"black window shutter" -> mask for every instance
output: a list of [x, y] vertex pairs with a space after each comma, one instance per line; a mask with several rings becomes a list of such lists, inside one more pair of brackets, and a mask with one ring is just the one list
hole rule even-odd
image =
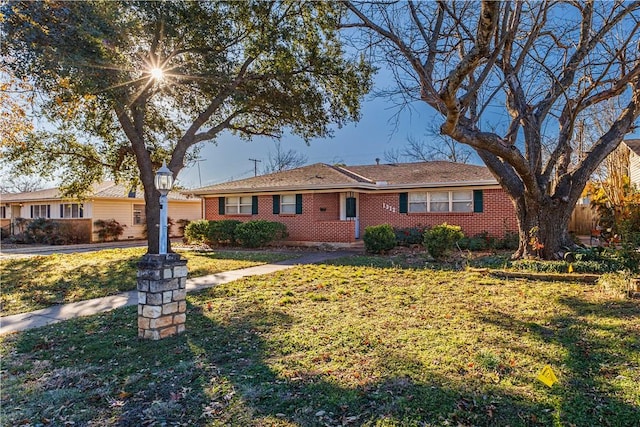
[[278, 195], [273, 195], [273, 214], [277, 214], [276, 215], [280, 213], [280, 196]]
[[347, 197], [346, 200], [346, 217], [348, 218], [352, 218], [356, 217], [356, 198], [354, 197]]
[[79, 207], [79, 217], [82, 218], [83, 218], [84, 210], [83, 204], [80, 204]]
[[474, 190], [473, 193], [473, 212], [476, 213], [482, 213], [483, 211], [483, 191], [481, 190]]
[[62, 203], [60, 206], [60, 218], [64, 218], [64, 206]]
[[252, 196], [252, 215], [257, 215], [258, 213], [258, 196]]
[[296, 194], [296, 214], [302, 214], [302, 207], [303, 209], [302, 200], [302, 194]]
[[51, 218], [50, 207], [50, 205], [47, 205], [47, 218]]
[[408, 193], [404, 192], [406, 193], [400, 193], [399, 196], [399, 212], [402, 213], [408, 213]]
[[30, 207], [30, 217], [33, 218], [34, 218], [34, 208], [32, 204]]
[[225, 215], [225, 199], [224, 197], [220, 197], [218, 198], [219, 204], [219, 214], [221, 215]]

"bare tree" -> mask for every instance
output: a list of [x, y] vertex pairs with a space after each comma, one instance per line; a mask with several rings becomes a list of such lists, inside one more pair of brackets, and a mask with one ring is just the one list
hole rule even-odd
[[471, 156], [471, 151], [462, 144], [449, 137], [440, 134], [434, 129], [430, 129], [425, 135], [425, 139], [417, 139], [411, 135], [407, 139], [407, 144], [401, 149], [391, 149], [384, 152], [385, 160], [392, 163], [399, 163], [403, 161], [418, 162], [423, 162], [443, 160], [459, 163], [468, 163]]
[[19, 193], [36, 191], [42, 189], [43, 187], [42, 181], [38, 178], [34, 177], [17, 177], [13, 178], [3, 179], [0, 185], [0, 193]]
[[[512, 200], [517, 214], [520, 244], [513, 257], [540, 256], [548, 259], [557, 256], [565, 247], [573, 244], [567, 230], [571, 214], [589, 178], [599, 165], [637, 125], [640, 109], [640, 2], [544, 1], [497, 2], [486, 0], [479, 5], [475, 2], [392, 2], [378, 3], [351, 1], [343, 2], [352, 13], [343, 27], [364, 29], [362, 42], [375, 46], [377, 59], [388, 61], [399, 84], [397, 94], [409, 101], [423, 101], [442, 116], [441, 133], [473, 148]], [[577, 156], [574, 140], [578, 119], [590, 115], [601, 103], [615, 100], [621, 106], [611, 124], [598, 133], [590, 146]]]
[[296, 168], [302, 166], [308, 162], [308, 160], [306, 156], [292, 149], [284, 151], [281, 144], [278, 140], [275, 145], [275, 151], [273, 152], [269, 151], [269, 157], [262, 173], [273, 173]]

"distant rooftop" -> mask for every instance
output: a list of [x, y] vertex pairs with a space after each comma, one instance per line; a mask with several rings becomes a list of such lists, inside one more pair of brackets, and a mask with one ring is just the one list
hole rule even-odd
[[[88, 199], [131, 199], [144, 200], [144, 193], [142, 189], [132, 189], [122, 184], [117, 184], [111, 180], [92, 185], [93, 191], [85, 197]], [[6, 193], [0, 194], [0, 201], [4, 203], [55, 200], [74, 200], [74, 198], [62, 197], [58, 187], [21, 193]], [[173, 191], [168, 194], [169, 200], [193, 200], [192, 196]]]

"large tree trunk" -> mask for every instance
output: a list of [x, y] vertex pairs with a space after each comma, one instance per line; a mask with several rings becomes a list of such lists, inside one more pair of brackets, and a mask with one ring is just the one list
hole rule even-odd
[[[148, 253], [153, 254], [158, 254], [160, 249], [159, 240], [159, 236], [160, 232], [159, 228], [160, 220], [160, 205], [159, 201], [160, 193], [155, 189], [154, 176], [152, 173], [151, 177], [143, 180], [144, 193], [145, 197], [145, 208], [147, 231], [148, 249]], [[169, 232], [167, 232], [167, 253], [172, 252], [170, 243]]]
[[512, 259], [527, 258], [559, 259], [566, 250], [576, 245], [568, 233], [568, 226], [574, 207], [572, 203], [559, 202], [547, 196], [542, 200], [537, 200], [531, 197], [523, 196], [514, 201], [518, 224], [520, 241], [518, 250], [513, 254]]

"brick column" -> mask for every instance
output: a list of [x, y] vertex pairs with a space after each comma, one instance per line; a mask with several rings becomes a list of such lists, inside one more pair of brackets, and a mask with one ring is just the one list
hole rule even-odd
[[138, 338], [157, 340], [184, 332], [186, 317], [186, 279], [188, 270], [186, 266], [187, 261], [181, 258], [179, 254], [171, 253], [166, 255], [146, 254], [138, 264], [137, 280], [138, 298]]

